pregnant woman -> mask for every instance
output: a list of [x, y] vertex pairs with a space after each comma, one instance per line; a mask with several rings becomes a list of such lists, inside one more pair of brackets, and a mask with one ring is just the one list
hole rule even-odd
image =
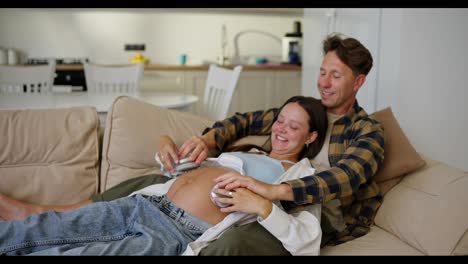
[[[224, 153], [213, 163], [188, 172], [164, 184], [159, 184], [143, 189], [141, 193], [108, 202], [97, 202], [70, 211], [62, 212], [49, 211], [39, 214], [34, 214], [22, 221], [0, 221], [0, 254], [11, 255], [35, 254], [44, 255], [181, 255], [189, 243], [195, 241], [207, 230], [225, 219], [228, 214], [214, 204], [210, 197], [210, 193], [216, 183], [214, 179], [228, 172], [233, 171], [270, 183], [276, 182], [293, 164], [304, 158], [313, 158], [319, 151], [324, 140], [327, 124], [327, 119], [325, 110], [320, 101], [309, 97], [297, 96], [289, 99], [282, 107], [278, 118], [274, 123], [271, 135], [272, 150], [268, 155], [238, 152]], [[231, 204], [237, 211], [256, 215], [262, 219], [269, 217], [273, 209], [272, 202], [246, 189], [238, 189], [232, 192], [217, 188], [217, 193], [228, 196], [224, 198], [215, 198], [216, 202]], [[238, 207], [236, 201], [250, 199], [250, 203]], [[309, 144], [319, 145], [310, 149]], [[315, 225], [320, 229], [318, 220]]]

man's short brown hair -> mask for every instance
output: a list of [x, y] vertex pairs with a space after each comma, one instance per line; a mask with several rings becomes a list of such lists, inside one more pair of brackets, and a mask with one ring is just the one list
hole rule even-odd
[[367, 75], [371, 69], [373, 65], [373, 59], [371, 54], [367, 48], [360, 42], [357, 39], [344, 37], [342, 34], [337, 34], [335, 33], [328, 36], [323, 42], [323, 49], [324, 55], [330, 52], [334, 51], [342, 62], [351, 68], [352, 71], [355, 76], [362, 74]]

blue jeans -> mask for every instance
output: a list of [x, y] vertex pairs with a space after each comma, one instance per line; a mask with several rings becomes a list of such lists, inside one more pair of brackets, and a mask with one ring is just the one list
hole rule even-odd
[[191, 215], [173, 204], [164, 196], [156, 196], [144, 197], [140, 195], [126, 197], [109, 202], [98, 202], [75, 210], [62, 213], [51, 211], [31, 216], [23, 221], [0, 221], [0, 254], [13, 255], [22, 255], [26, 254], [39, 255], [179, 255], [183, 253], [189, 243], [195, 240], [212, 225]]

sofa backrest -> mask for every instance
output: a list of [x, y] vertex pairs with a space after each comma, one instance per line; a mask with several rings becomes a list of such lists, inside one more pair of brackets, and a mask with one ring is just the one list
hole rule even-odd
[[100, 154], [98, 140], [99, 122], [95, 107], [74, 107], [73, 108], [38, 110], [0, 110], [0, 193], [8, 195], [29, 202], [40, 204], [66, 204], [75, 203], [88, 198], [98, 190], [99, 174], [99, 158]]

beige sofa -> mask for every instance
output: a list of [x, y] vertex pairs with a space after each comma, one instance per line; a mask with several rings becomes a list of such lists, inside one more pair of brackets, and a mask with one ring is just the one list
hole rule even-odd
[[[128, 97], [118, 97], [108, 112], [105, 128], [99, 128], [99, 121], [95, 108], [87, 107], [47, 110], [0, 111], [0, 192], [30, 202], [48, 204], [64, 204], [78, 202], [97, 192], [106, 190], [127, 179], [147, 174], [160, 172], [154, 158], [157, 138], [163, 134], [170, 134], [178, 144], [191, 135], [199, 135], [204, 128], [212, 125], [213, 121], [186, 113], [163, 109]], [[336, 246], [323, 248], [322, 255], [468, 255], [468, 174], [443, 163], [420, 157], [410, 144], [399, 127], [389, 108], [374, 114], [384, 124], [386, 143], [386, 156], [384, 165], [376, 178], [385, 194], [384, 201], [376, 216], [375, 223], [369, 234], [350, 242]], [[263, 143], [267, 137], [250, 137], [239, 142]]]

